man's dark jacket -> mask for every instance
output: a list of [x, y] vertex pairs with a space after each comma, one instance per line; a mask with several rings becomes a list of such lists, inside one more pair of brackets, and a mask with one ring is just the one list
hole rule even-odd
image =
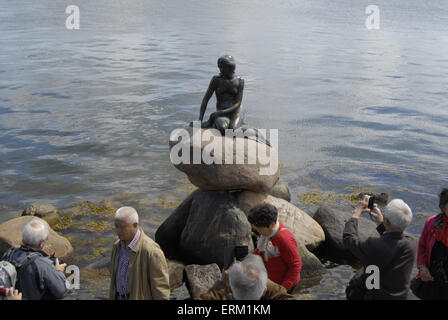
[[[23, 299], [30, 300], [44, 300], [63, 299], [67, 291], [66, 284], [66, 278], [63, 272], [59, 270], [58, 271], [50, 259], [46, 258], [47, 254], [39, 249], [27, 248], [23, 247], [17, 248], [12, 248], [5, 252], [2, 259], [7, 260], [16, 266], [24, 265], [28, 258], [35, 257], [34, 266], [31, 264], [24, 268], [22, 278], [20, 282], [21, 291], [23, 295]], [[11, 259], [6, 259], [9, 255]]]
[[351, 251], [361, 262], [364, 268], [370, 265], [374, 265], [378, 266], [380, 273], [380, 289], [374, 289], [366, 290], [365, 300], [403, 300], [407, 299], [410, 287], [410, 281], [412, 269], [416, 258], [418, 243], [417, 239], [413, 236], [407, 233], [397, 232], [386, 232], [383, 224], [378, 225], [377, 230], [381, 235], [380, 237], [370, 237], [364, 241], [360, 240], [358, 234], [358, 219], [352, 218], [347, 221], [343, 234], [343, 240], [345, 247]]

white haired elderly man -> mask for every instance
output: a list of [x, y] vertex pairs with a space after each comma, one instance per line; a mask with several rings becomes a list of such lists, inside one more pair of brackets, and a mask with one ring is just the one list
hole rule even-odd
[[67, 291], [66, 284], [66, 279], [64, 272], [66, 264], [59, 264], [59, 259], [52, 260], [48, 258], [48, 255], [43, 249], [48, 238], [49, 230], [49, 226], [44, 220], [38, 219], [34, 219], [26, 224], [22, 232], [22, 246], [19, 248], [11, 248], [3, 254], [2, 259], [10, 262], [17, 268], [17, 277], [16, 288], [22, 292], [23, 299], [30, 300], [47, 300], [62, 299], [65, 295]]
[[287, 293], [285, 288], [268, 279], [267, 271], [261, 257], [258, 255], [250, 254], [241, 261], [235, 261], [224, 273], [224, 279], [216, 282], [213, 287], [206, 292], [200, 295], [199, 300], [228, 300], [232, 299], [239, 300], [296, 300], [293, 296]]
[[[406, 300], [409, 292], [411, 273], [416, 256], [418, 244], [417, 238], [404, 232], [412, 218], [412, 212], [408, 205], [401, 199], [394, 199], [387, 205], [383, 213], [375, 203], [373, 209], [368, 209], [369, 196], [366, 195], [358, 204], [354, 211], [352, 218], [347, 221], [343, 234], [343, 243], [361, 262], [364, 267], [351, 281], [346, 291], [348, 299], [381, 300]], [[363, 212], [370, 214], [379, 224], [377, 230], [381, 237], [370, 237], [362, 242], [358, 235], [358, 220]], [[379, 287], [374, 285], [366, 286], [366, 281], [369, 274], [365, 274], [367, 266], [375, 266], [371, 270], [379, 270]]]
[[111, 258], [111, 281], [109, 298], [113, 300], [166, 300], [170, 298], [169, 275], [167, 263], [163, 252], [157, 243], [147, 236], [139, 226], [139, 219], [137, 211], [131, 207], [120, 207], [115, 214], [115, 228], [119, 239], [114, 243]]

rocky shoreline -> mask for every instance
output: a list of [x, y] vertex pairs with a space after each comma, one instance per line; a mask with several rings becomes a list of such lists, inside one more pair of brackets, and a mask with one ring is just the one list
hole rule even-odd
[[[263, 202], [271, 203], [279, 209], [279, 219], [288, 226], [296, 238], [303, 261], [301, 282], [294, 294], [299, 298], [310, 297], [303, 294], [307, 289], [319, 284], [326, 271], [323, 261], [331, 261], [341, 265], [357, 266], [357, 260], [344, 249], [342, 243], [342, 230], [346, 220], [350, 217], [352, 211], [340, 206], [321, 205], [312, 216], [289, 202], [291, 195], [286, 184], [277, 184], [267, 193], [258, 193], [250, 191], [203, 191], [196, 189], [159, 225], [155, 234], [155, 240], [160, 244], [166, 255], [170, 271], [170, 283], [172, 291], [172, 299], [184, 299], [197, 296], [200, 292], [212, 284], [211, 282], [221, 277], [222, 251], [225, 246], [244, 243], [253, 248], [249, 225], [245, 219], [249, 209], [254, 205]], [[23, 210], [22, 215], [0, 224], [0, 255], [11, 246], [20, 246], [22, 227], [34, 217], [46, 220], [52, 229], [49, 237], [48, 246], [44, 248], [50, 254], [54, 253], [70, 264], [76, 264], [80, 261], [75, 253], [80, 250], [76, 240], [64, 236], [68, 217], [52, 205], [34, 205]], [[81, 284], [89, 285], [82, 294], [72, 292], [68, 298], [77, 299], [95, 298], [100, 299], [106, 298], [109, 281], [110, 249], [114, 240], [112, 234], [104, 244], [104, 250], [100, 250], [98, 255], [89, 257], [81, 271]], [[362, 216], [360, 224], [363, 235], [376, 235], [376, 225]], [[101, 209], [109, 211], [100, 215], [109, 216], [117, 208], [90, 204], [82, 206], [94, 212]], [[88, 225], [99, 225], [96, 231], [101, 231], [101, 222], [92, 218], [82, 222]], [[103, 291], [105, 296], [99, 295]]]
[[[233, 159], [246, 160], [240, 163], [218, 165], [188, 162], [173, 164], [176, 168], [185, 173], [188, 179], [195, 187], [179, 205], [168, 204], [165, 197], [158, 200], [160, 206], [174, 209], [168, 217], [161, 217], [152, 227], [156, 229], [154, 237], [167, 258], [173, 299], [195, 298], [212, 286], [215, 281], [221, 279], [225, 249], [234, 246], [247, 246], [250, 252], [254, 247], [253, 234], [247, 216], [251, 208], [259, 204], [268, 203], [277, 208], [279, 219], [294, 235], [302, 261], [301, 280], [294, 293], [300, 295], [306, 289], [320, 283], [327, 269], [323, 261], [332, 261], [338, 264], [357, 266], [358, 260], [343, 247], [342, 232], [346, 221], [351, 217], [351, 211], [346, 207], [328, 205], [319, 207], [312, 216], [291, 203], [291, 193], [287, 185], [279, 183], [280, 173], [278, 168], [266, 175], [259, 174], [260, 170], [270, 164], [272, 159], [247, 163], [249, 146], [257, 149], [261, 148], [262, 142], [237, 137], [245, 148], [243, 156], [234, 150]], [[88, 283], [90, 292], [107, 292], [110, 274], [110, 253], [114, 238], [113, 215], [121, 204], [132, 205], [132, 201], [114, 203], [105, 201], [99, 204], [86, 201], [77, 204], [70, 215], [62, 215], [58, 209], [51, 205], [37, 204], [23, 210], [22, 215], [0, 224], [0, 256], [11, 246], [20, 246], [22, 227], [33, 217], [46, 220], [52, 229], [45, 249], [48, 254], [55, 254], [69, 264], [79, 264], [83, 258], [85, 264], [81, 270], [81, 282]], [[194, 153], [196, 147], [202, 153], [209, 145], [200, 140], [191, 139], [186, 141], [170, 141], [170, 147], [188, 153], [187, 161]], [[377, 236], [375, 223], [361, 217], [360, 226], [362, 237]], [[85, 239], [64, 237], [65, 232], [76, 227], [83, 232], [89, 232]], [[216, 136], [222, 148], [213, 150], [213, 156], [223, 158], [227, 137]], [[274, 157], [277, 164], [277, 151], [270, 146], [262, 145], [267, 151], [261, 157]], [[81, 255], [82, 250], [93, 249], [93, 255]], [[147, 232], [147, 221], [142, 220], [140, 226]], [[98, 236], [107, 232], [107, 237]], [[327, 200], [333, 200], [329, 195]]]

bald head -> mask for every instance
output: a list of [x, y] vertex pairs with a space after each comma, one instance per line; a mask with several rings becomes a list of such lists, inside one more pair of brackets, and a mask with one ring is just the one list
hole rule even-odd
[[115, 220], [119, 220], [128, 223], [126, 224], [131, 224], [138, 223], [139, 219], [137, 211], [134, 208], [130, 207], [121, 207], [116, 211], [115, 216]]

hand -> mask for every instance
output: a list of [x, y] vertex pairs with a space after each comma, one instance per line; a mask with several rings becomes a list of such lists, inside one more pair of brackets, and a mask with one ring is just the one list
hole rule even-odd
[[12, 287], [8, 289], [7, 288], [6, 295], [6, 300], [22, 300], [22, 293], [18, 293], [20, 292]]
[[55, 264], [56, 269], [62, 272], [64, 272], [67, 265], [66, 263], [62, 264], [59, 264], [59, 261], [57, 257], [56, 259], [56, 266]]
[[370, 209], [368, 209], [369, 196], [368, 195], [364, 195], [363, 199], [359, 201], [356, 207], [352, 216], [354, 218], [359, 218], [363, 212], [368, 212], [370, 213]]
[[371, 217], [378, 223], [380, 224], [383, 223], [383, 216], [380, 209], [378, 207], [376, 203], [374, 203], [374, 207], [370, 212]]
[[430, 281], [434, 281], [434, 279], [430, 273], [429, 269], [425, 266], [422, 266], [420, 269], [420, 274], [422, 281], [426, 282]]

